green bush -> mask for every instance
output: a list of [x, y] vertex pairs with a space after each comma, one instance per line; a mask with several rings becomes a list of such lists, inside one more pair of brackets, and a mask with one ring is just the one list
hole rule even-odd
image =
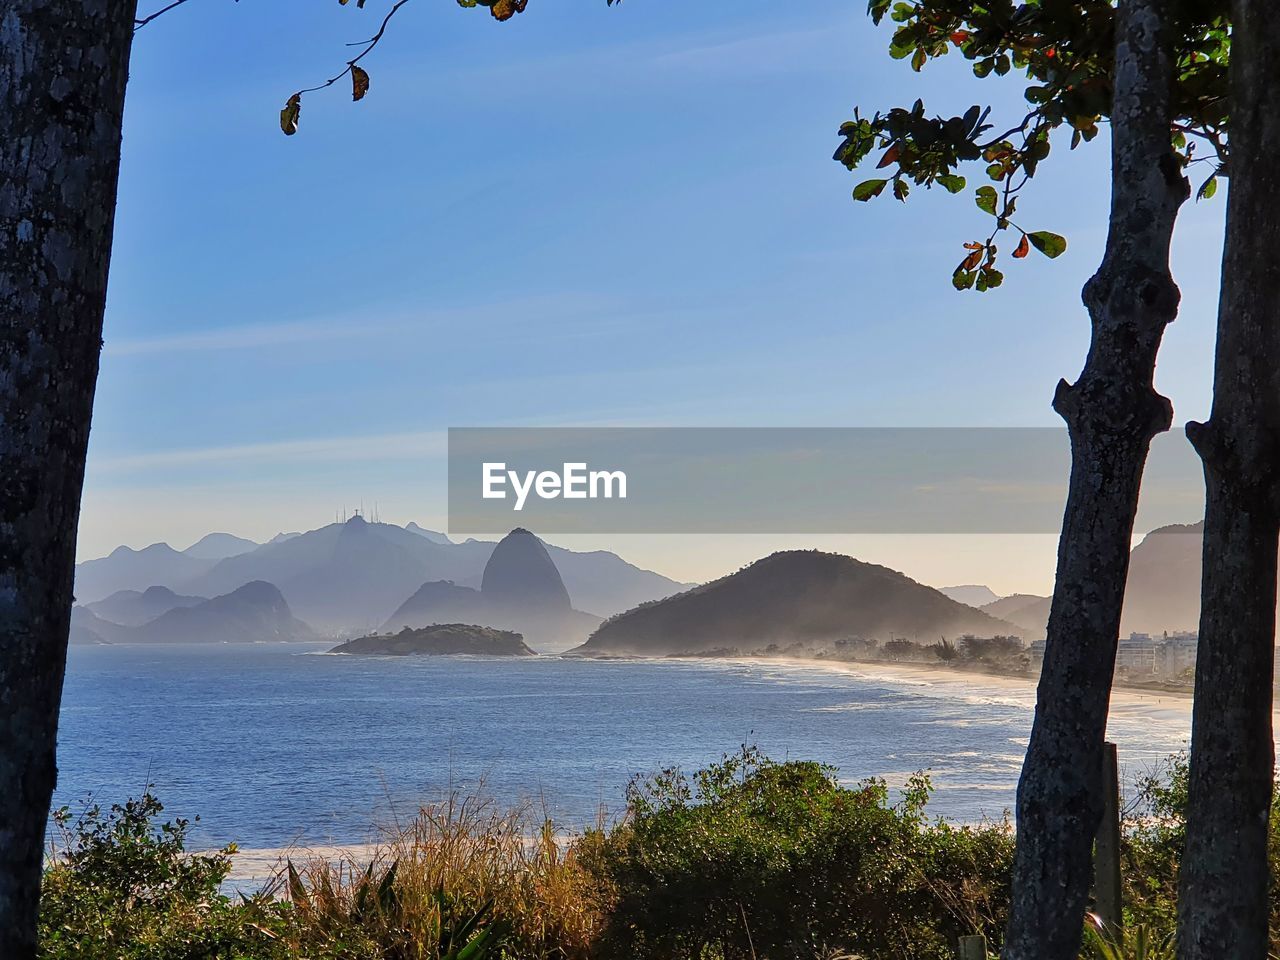
[[1012, 835], [1006, 823], [966, 829], [927, 819], [924, 810], [931, 788], [923, 775], [912, 778], [896, 804], [883, 780], [867, 780], [850, 789], [838, 783], [831, 768], [808, 762], [775, 763], [746, 747], [741, 753], [688, 777], [673, 769], [630, 785], [627, 822], [609, 833], [589, 833], [580, 844], [584, 864], [601, 879], [606, 916], [598, 953], [606, 958], [817, 958], [848, 952], [867, 958], [951, 958], [957, 935], [981, 932], [994, 940], [1003, 924], [1012, 853]]
[[157, 824], [162, 805], [148, 790], [142, 798], [104, 810], [92, 804], [75, 821], [65, 807], [53, 815], [60, 836], [55, 857], [45, 871], [42, 889], [39, 957], [46, 960], [262, 960], [282, 955], [276, 930], [285, 921], [284, 907], [263, 896], [234, 902], [219, 890], [229, 871], [234, 846], [206, 856], [186, 854], [187, 819]]
[[[1139, 782], [1136, 795], [1125, 813], [1122, 834], [1122, 870], [1126, 919], [1129, 924], [1142, 924], [1152, 929], [1170, 933], [1176, 928], [1176, 904], [1179, 864], [1185, 842], [1189, 768], [1187, 754], [1171, 757], [1156, 771]], [[1276, 790], [1272, 800], [1268, 853], [1272, 876], [1280, 876], [1280, 790]], [[1270, 896], [1270, 951], [1280, 957], [1280, 889], [1273, 883]]]

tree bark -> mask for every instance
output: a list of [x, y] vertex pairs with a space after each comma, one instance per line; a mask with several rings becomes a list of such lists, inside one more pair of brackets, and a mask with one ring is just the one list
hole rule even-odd
[[1171, 148], [1170, 66], [1165, 27], [1169, 0], [1122, 0], [1117, 11], [1115, 84], [1112, 123], [1112, 198], [1108, 240], [1102, 264], [1082, 292], [1092, 323], [1092, 342], [1082, 373], [1075, 385], [1060, 382], [1053, 405], [1069, 426], [1072, 465], [1035, 718], [1017, 797], [1017, 841], [1010, 916], [1002, 956], [1007, 960], [1076, 960], [1091, 876], [1091, 852], [1102, 809], [1103, 744], [1139, 486], [1152, 437], [1171, 425], [1172, 407], [1153, 387], [1156, 356], [1165, 327], [1175, 318], [1180, 295], [1169, 270], [1169, 249], [1177, 213], [1190, 192]]
[[34, 957], [44, 837], [51, 794], [56, 780], [56, 733], [68, 637], [78, 516], [101, 339], [121, 144], [121, 122], [136, 3], [131, 0], [5, 0], [0, 5], [0, 958], [21, 960]]
[[1280, 190], [1280, 17], [1266, 0], [1236, 0], [1232, 10], [1230, 179], [1212, 411], [1207, 424], [1189, 423], [1186, 431], [1203, 459], [1206, 482], [1201, 614], [1190, 761], [1189, 804], [1179, 903], [1179, 956], [1184, 960], [1230, 957], [1240, 960], [1264, 960], [1268, 943], [1268, 827], [1273, 781], [1272, 689], [1280, 512]]

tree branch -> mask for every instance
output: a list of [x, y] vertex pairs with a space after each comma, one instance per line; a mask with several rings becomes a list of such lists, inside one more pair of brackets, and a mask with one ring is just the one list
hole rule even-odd
[[[364, 45], [364, 49], [346, 64], [345, 68], [341, 72], [322, 83], [312, 87], [302, 89], [296, 92], [296, 96], [306, 93], [318, 91], [330, 87], [346, 76], [350, 74], [355, 65], [375, 48], [383, 37], [390, 21], [399, 9], [410, 0], [398, 0], [385, 16], [378, 30], [372, 37], [365, 41], [357, 41], [349, 46], [355, 46]], [[186, 0], [175, 0], [180, 3]]]
[[173, 1], [153, 13], [142, 18], [135, 19], [134, 24], [134, 33], [163, 14], [187, 2], [187, 0], [171, 0]]

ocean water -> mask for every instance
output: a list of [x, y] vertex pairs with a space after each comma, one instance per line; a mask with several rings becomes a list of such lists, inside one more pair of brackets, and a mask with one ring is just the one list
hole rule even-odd
[[[1011, 806], [1035, 701], [1032, 683], [969, 674], [867, 665], [825, 666], [791, 662], [349, 657], [324, 655], [325, 644], [76, 647], [70, 652], [60, 729], [58, 805], [91, 797], [106, 804], [140, 794], [149, 781], [172, 816], [200, 817], [191, 840], [200, 848], [234, 841], [247, 849], [357, 844], [451, 790], [482, 791], [503, 803], [535, 802], [569, 831], [594, 823], [601, 808], [618, 813], [629, 778], [675, 764], [690, 770], [752, 743], [773, 757], [829, 762], [850, 782], [877, 775], [895, 786], [916, 770], [929, 771], [937, 788], [932, 812], [967, 821], [1000, 816]], [[1123, 775], [1131, 781], [1185, 746], [1190, 733], [1190, 701], [1174, 697], [1117, 692], [1108, 735], [1119, 744]]]

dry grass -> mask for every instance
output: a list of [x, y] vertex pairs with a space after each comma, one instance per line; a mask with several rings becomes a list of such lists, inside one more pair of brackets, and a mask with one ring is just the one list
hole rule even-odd
[[367, 857], [333, 860], [320, 858], [304, 861], [283, 873], [278, 884], [294, 902], [300, 918], [298, 952], [319, 947], [330, 951], [348, 947], [358, 956], [366, 949], [396, 960], [438, 960], [487, 927], [502, 939], [503, 955], [524, 960], [586, 960], [603, 919], [594, 880], [578, 861], [574, 848], [557, 835], [551, 820], [533, 815], [530, 807], [508, 813], [489, 800], [454, 796], [442, 803], [421, 808], [412, 821], [396, 830]]

